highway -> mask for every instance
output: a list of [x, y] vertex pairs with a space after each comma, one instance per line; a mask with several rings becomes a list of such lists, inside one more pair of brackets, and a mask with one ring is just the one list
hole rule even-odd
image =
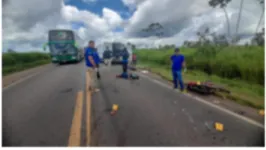
[[[13, 85], [3, 90], [2, 112], [3, 118], [3, 146], [115, 146], [264, 146], [264, 125], [235, 115], [217, 107], [210, 105], [185, 94], [178, 93], [162, 82], [139, 72], [140, 79], [134, 81], [114, 78], [117, 74], [121, 73], [122, 68], [118, 66], [106, 67], [101, 67], [100, 92], [93, 94], [87, 91], [90, 78], [86, 73], [86, 69], [83, 62], [77, 64], [68, 64], [60, 66], [54, 65], [50, 66], [39, 73], [23, 81]], [[110, 113], [113, 104], [117, 104], [119, 108], [116, 114], [111, 117]], [[223, 131], [217, 131], [214, 126], [216, 122], [223, 123]]]

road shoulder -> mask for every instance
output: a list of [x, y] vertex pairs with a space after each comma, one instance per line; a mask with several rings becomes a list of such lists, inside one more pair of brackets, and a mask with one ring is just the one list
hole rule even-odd
[[[244, 106], [234, 102], [227, 99], [223, 99], [219, 97], [213, 96], [207, 96], [198, 94], [193, 92], [194, 93], [190, 92], [188, 93], [194, 97], [197, 97], [201, 99], [216, 105], [220, 107], [224, 108], [233, 112], [239, 115], [249, 118], [262, 124], [264, 124], [264, 116], [261, 116], [258, 112], [260, 111], [256, 109], [246, 106]], [[163, 79], [163, 78], [156, 74], [148, 71], [144, 71], [143, 69], [138, 69], [138, 71], [137, 72], [144, 75], [149, 77], [153, 79], [171, 87], [171, 83], [168, 81]]]
[[53, 64], [47, 64], [45, 65], [44, 65], [36, 67], [29, 69], [19, 72], [14, 73], [6, 76], [3, 76], [2, 80], [2, 84], [3, 88], [6, 88], [11, 85], [19, 81], [24, 79], [29, 78], [32, 76], [36, 75], [41, 72], [44, 71], [44, 70], [54, 66]]

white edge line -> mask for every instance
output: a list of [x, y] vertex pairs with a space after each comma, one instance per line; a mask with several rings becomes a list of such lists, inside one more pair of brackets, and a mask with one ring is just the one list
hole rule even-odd
[[31, 75], [25, 77], [14, 82], [9, 85], [8, 85], [5, 87], [3, 87], [3, 91], [5, 91], [16, 85], [29, 79], [41, 73], [43, 71], [38, 71], [40, 72], [37, 72]]
[[[200, 102], [207, 105], [217, 109], [230, 115], [247, 122], [251, 124], [264, 129], [264, 125], [258, 122], [246, 117], [242, 116], [231, 111], [225, 108], [220, 107], [217, 105], [211, 103], [201, 98], [193, 96], [189, 94], [183, 94], [186, 96], [198, 101], [199, 102]], [[149, 80], [153, 82], [169, 89], [171, 89], [168, 85], [159, 81], [155, 79], [151, 79], [147, 76], [141, 73], [138, 73], [143, 77], [144, 77]], [[176, 92], [180, 93], [181, 92], [175, 91]]]

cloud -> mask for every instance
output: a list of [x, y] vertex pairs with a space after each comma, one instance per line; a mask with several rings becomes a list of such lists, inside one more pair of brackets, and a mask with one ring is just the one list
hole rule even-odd
[[147, 0], [122, 0], [123, 4], [128, 7], [131, 11], [135, 10], [137, 6], [141, 4], [143, 2]]
[[93, 3], [94, 3], [98, 0], [82, 0], [83, 2], [88, 4]]
[[[4, 47], [11, 45], [22, 51], [25, 46], [14, 46], [15, 45], [21, 45], [25, 44], [30, 45], [35, 49], [37, 43], [39, 43], [39, 47], [47, 41], [47, 34], [50, 29], [72, 29], [71, 23], [81, 23], [85, 25], [85, 26], [75, 29], [74, 30], [81, 36], [86, 40], [91, 39], [95, 39], [99, 38], [112, 31], [112, 29], [117, 27], [121, 25], [123, 20], [118, 13], [108, 8], [104, 8], [102, 17], [89, 11], [83, 10], [79, 10], [77, 7], [69, 5], [65, 5], [63, 0], [27, 0], [27, 2], [23, 2], [18, 0], [10, 0], [5, 5], [3, 9], [3, 33]], [[36, 5], [41, 6], [43, 7], [36, 7]], [[28, 9], [28, 11], [24, 10]]]
[[112, 29], [117, 27], [121, 26], [121, 25], [123, 21], [123, 20], [120, 15], [116, 12], [108, 8], [103, 8], [103, 19], [105, 19], [108, 24]]
[[[47, 39], [47, 34], [48, 30], [57, 28], [62, 29], [72, 29], [74, 23], [83, 25], [73, 28], [85, 41], [92, 39], [100, 42], [109, 40], [126, 42], [129, 41], [134, 42], [138, 45], [143, 46], [148, 46], [168, 44], [172, 44], [181, 45], [184, 40], [195, 40], [197, 31], [203, 30], [208, 26], [212, 32], [224, 34], [227, 32], [227, 26], [223, 10], [219, 8], [211, 8], [208, 4], [208, 0], [122, 0], [123, 4], [130, 9], [130, 12], [109, 9], [109, 6], [104, 6], [102, 10], [102, 15], [94, 13], [88, 10], [80, 10], [77, 6], [67, 5], [64, 3], [70, 0], [29, 0], [25, 1], [17, 0], [10, 0], [3, 4], [3, 34], [4, 48], [11, 45], [22, 51], [26, 48], [30, 48], [35, 49], [41, 46]], [[261, 6], [254, 0], [244, 1], [241, 21], [240, 23], [239, 34], [246, 39], [250, 37], [255, 32], [262, 10]], [[235, 0], [230, 3], [226, 9], [230, 17], [230, 26], [232, 34], [234, 34], [240, 5], [240, 0]], [[153, 37], [149, 34], [143, 32], [142, 30], [152, 23], [162, 23], [164, 35], [159, 38]], [[83, 2], [94, 3], [99, 0], [83, 0]], [[122, 18], [120, 14], [125, 15], [130, 15], [126, 20]], [[123, 28], [122, 32], [114, 32], [118, 28]], [[263, 19], [260, 28], [264, 26]], [[144, 37], [148, 35], [150, 37]]]

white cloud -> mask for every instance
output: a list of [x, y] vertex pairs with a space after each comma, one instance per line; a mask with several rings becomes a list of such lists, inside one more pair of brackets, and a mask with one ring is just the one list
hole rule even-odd
[[115, 28], [121, 26], [121, 25], [123, 21], [123, 20], [120, 15], [116, 12], [108, 8], [103, 8], [103, 19], [105, 19], [108, 24], [111, 28]]
[[[4, 42], [15, 47], [20, 50], [30, 49], [30, 45], [34, 49], [41, 46], [47, 39], [47, 33], [49, 29], [59, 28], [66, 29], [71, 29], [71, 23], [82, 23], [86, 26], [75, 29], [80, 36], [86, 40], [93, 39], [99, 42], [109, 40], [130, 41], [140, 45], [174, 44], [178, 45], [182, 44], [184, 40], [192, 39], [196, 39], [196, 32], [206, 27], [210, 27], [211, 31], [219, 33], [227, 33], [227, 26], [224, 13], [220, 8], [212, 8], [208, 6], [208, 0], [122, 0], [125, 6], [129, 7], [133, 14], [128, 20], [123, 20], [119, 13], [105, 6], [102, 11], [102, 16], [86, 10], [79, 10], [76, 6], [66, 5], [65, 2], [70, 0], [29, 0], [25, 1], [17, 0], [9, 0], [3, 7], [3, 38]], [[261, 6], [254, 0], [245, 0], [239, 31], [240, 35], [249, 35], [254, 33], [262, 10]], [[142, 29], [155, 22], [161, 23], [164, 28], [164, 38], [157, 39], [150, 37], [144, 39]], [[227, 10], [230, 16], [231, 32], [234, 33], [239, 10], [240, 0], [234, 0], [228, 5]], [[112, 31], [119, 27], [124, 27], [124, 32], [117, 33]], [[93, 3], [99, 0], [82, 0], [85, 2]], [[260, 28], [264, 26], [263, 20]]]
[[82, 0], [83, 2], [88, 4], [96, 2], [98, 0]]

